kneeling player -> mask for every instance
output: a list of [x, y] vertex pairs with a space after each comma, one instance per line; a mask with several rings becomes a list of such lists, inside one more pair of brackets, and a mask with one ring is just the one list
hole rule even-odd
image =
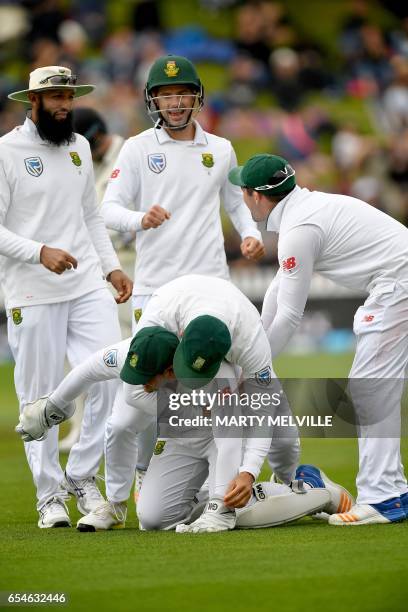
[[252, 488], [234, 478], [223, 500], [211, 498], [202, 486], [210, 472], [210, 483], [214, 441], [210, 436], [205, 439], [172, 439], [158, 442], [143, 484], [137, 507], [140, 527], [145, 530], [175, 530], [179, 533], [194, 533], [213, 532], [230, 529], [232, 524], [241, 529], [270, 527], [290, 522], [305, 516], [323, 512], [329, 515], [339, 512], [347, 512], [354, 502], [350, 493], [341, 486], [333, 482], [320, 470], [314, 466], [302, 465], [297, 468], [295, 479], [290, 485], [267, 482], [254, 483]]

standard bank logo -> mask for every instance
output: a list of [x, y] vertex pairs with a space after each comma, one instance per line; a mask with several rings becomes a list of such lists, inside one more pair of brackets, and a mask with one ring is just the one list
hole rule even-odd
[[43, 171], [43, 165], [42, 161], [40, 157], [32, 157], [24, 159], [25, 166], [28, 173], [32, 176], [37, 177], [41, 175]]
[[148, 165], [150, 170], [157, 174], [161, 173], [164, 170], [166, 166], [166, 158], [164, 154], [162, 153], [157, 153], [153, 154], [149, 154], [148, 157]]

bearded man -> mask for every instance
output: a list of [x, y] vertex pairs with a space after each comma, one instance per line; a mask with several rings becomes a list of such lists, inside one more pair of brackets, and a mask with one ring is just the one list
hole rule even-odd
[[[66, 356], [72, 368], [104, 345], [121, 340], [115, 301], [107, 287], [106, 279], [117, 291], [116, 303], [127, 301], [132, 291], [132, 282], [122, 271], [97, 207], [90, 148], [86, 138], [72, 132], [72, 110], [74, 98], [90, 93], [95, 88], [90, 85], [76, 85], [76, 78], [68, 68], [59, 66], [39, 67], [31, 73], [28, 89], [10, 94], [9, 98], [31, 105], [26, 122], [1, 138], [0, 157], [0, 254], [5, 258], [0, 280], [5, 297], [8, 320], [8, 339], [15, 361], [15, 385], [21, 412], [30, 401], [51, 392], [64, 376], [64, 361]], [[58, 427], [47, 439], [35, 444], [25, 443], [25, 450], [37, 491], [39, 518], [38, 524], [40, 528], [70, 526], [70, 520], [64, 501], [67, 490], [77, 497], [79, 510], [86, 515], [103, 500], [94, 481], [103, 452], [104, 425], [117, 387], [110, 382], [92, 385], [87, 396], [80, 440], [72, 449], [64, 476], [58, 460]]]

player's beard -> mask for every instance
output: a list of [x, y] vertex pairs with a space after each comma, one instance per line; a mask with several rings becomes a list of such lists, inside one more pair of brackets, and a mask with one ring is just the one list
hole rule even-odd
[[73, 121], [72, 112], [69, 111], [65, 119], [58, 120], [54, 118], [52, 114], [44, 108], [42, 98], [40, 98], [38, 113], [37, 129], [41, 138], [51, 144], [59, 146], [62, 144], [68, 144], [74, 141], [75, 139], [73, 128]]

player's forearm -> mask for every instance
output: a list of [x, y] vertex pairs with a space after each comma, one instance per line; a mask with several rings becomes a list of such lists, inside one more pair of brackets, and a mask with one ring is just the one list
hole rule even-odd
[[243, 240], [248, 237], [252, 237], [262, 241], [262, 236], [255, 223], [252, 219], [248, 209], [241, 200], [229, 208], [225, 207], [233, 225]]
[[62, 381], [50, 396], [50, 401], [63, 410], [69, 406], [71, 402], [83, 394], [88, 392], [91, 386], [95, 383], [110, 380], [118, 377], [118, 373], [116, 372], [116, 368], [103, 367], [103, 355], [104, 351], [99, 351], [74, 368]]
[[303, 315], [302, 312], [291, 311], [290, 313], [282, 313], [278, 307], [277, 313], [270, 326], [265, 330], [271, 348], [272, 358], [277, 357], [285, 348], [299, 325]]
[[249, 472], [254, 477], [255, 481], [258, 477], [272, 442], [272, 437], [266, 438], [246, 438], [244, 454], [241, 466], [238, 472]]
[[142, 231], [142, 220], [145, 213], [138, 211], [132, 211], [112, 201], [104, 200], [100, 210], [102, 216], [106, 227], [120, 232]]
[[85, 218], [85, 221], [92, 241], [100, 260], [103, 273], [107, 276], [114, 270], [120, 270], [121, 266], [108, 234], [101, 215], [96, 212], [95, 213]]
[[36, 264], [40, 263], [40, 256], [41, 250], [44, 244], [27, 238], [24, 238], [12, 232], [3, 226], [0, 225], [0, 254], [4, 256], [8, 257], [31, 264]]

